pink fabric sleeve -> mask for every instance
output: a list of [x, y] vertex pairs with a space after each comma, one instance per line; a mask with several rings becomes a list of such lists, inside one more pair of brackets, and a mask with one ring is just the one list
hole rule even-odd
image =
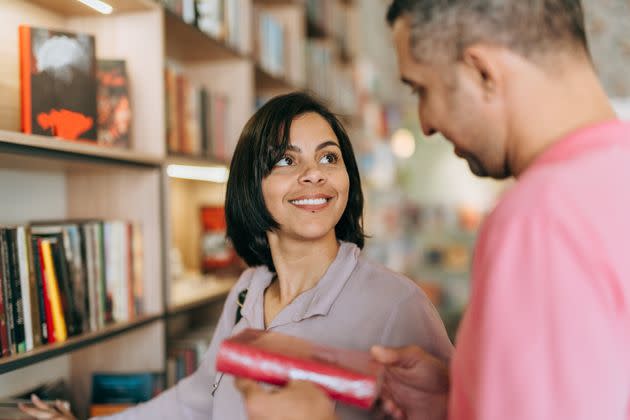
[[598, 240], [583, 220], [569, 213], [560, 215], [543, 203], [537, 203], [534, 212], [530, 208], [525, 216], [507, 212], [480, 236], [473, 267], [473, 294], [458, 337], [452, 368], [452, 386], [448, 417], [453, 420], [471, 419], [550, 420], [566, 419], [579, 420], [628, 418], [628, 365], [628, 354], [623, 354], [627, 325], [623, 325], [621, 292], [615, 285], [618, 280], [607, 264], [604, 252], [598, 246]]

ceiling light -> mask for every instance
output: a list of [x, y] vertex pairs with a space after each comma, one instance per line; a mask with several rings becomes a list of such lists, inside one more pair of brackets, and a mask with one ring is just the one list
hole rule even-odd
[[104, 2], [100, 0], [76, 0], [87, 6], [95, 10], [100, 13], [105, 14], [111, 14], [113, 11], [113, 7], [107, 3]]
[[184, 165], [170, 164], [167, 168], [167, 173], [168, 177], [220, 183], [224, 183], [227, 181], [229, 172], [227, 168], [223, 166], [198, 166]]

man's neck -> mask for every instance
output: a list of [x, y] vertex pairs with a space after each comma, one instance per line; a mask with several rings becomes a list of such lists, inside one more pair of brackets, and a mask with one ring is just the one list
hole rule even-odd
[[510, 163], [513, 174], [518, 178], [539, 156], [556, 143], [575, 131], [616, 118], [614, 111], [596, 75], [590, 66], [576, 65], [574, 69], [567, 70], [553, 79], [545, 78], [538, 83], [536, 88], [523, 100], [517, 120], [519, 135], [515, 136], [514, 151], [510, 157]]

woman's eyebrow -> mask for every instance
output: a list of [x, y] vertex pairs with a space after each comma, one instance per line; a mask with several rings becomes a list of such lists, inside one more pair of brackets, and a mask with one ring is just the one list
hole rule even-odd
[[[328, 146], [335, 146], [338, 148], [340, 148], [339, 144], [331, 140], [328, 140], [323, 142], [316, 147], [316, 151], [318, 151]], [[287, 150], [297, 152], [297, 153], [301, 153], [302, 151], [299, 147], [295, 145], [290, 144], [287, 146]]]

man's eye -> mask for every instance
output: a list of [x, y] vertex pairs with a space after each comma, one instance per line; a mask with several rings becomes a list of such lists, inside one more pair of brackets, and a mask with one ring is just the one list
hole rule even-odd
[[292, 158], [288, 156], [283, 156], [275, 165], [275, 166], [282, 167], [286, 166], [290, 166], [293, 164], [293, 160]]

